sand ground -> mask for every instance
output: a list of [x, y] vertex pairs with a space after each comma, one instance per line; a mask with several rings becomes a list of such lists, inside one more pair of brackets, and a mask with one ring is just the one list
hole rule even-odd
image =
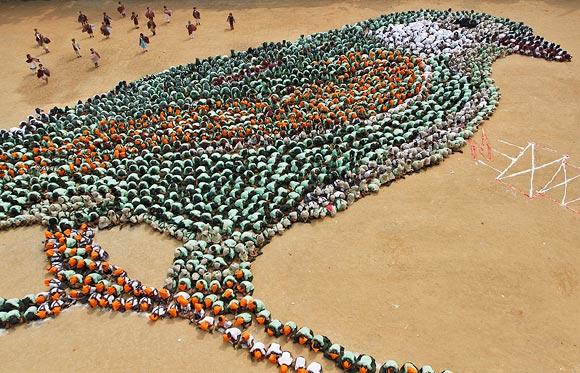
[[[264, 300], [275, 317], [308, 326], [355, 351], [370, 353], [381, 359], [409, 360], [459, 372], [580, 372], [580, 216], [541, 198], [531, 200], [495, 181], [494, 171], [472, 160], [467, 147], [440, 165], [381, 190], [378, 195], [367, 197], [333, 219], [296, 226], [269, 244], [254, 265], [256, 295]], [[572, 163], [580, 164], [580, 66], [577, 59], [580, 55], [580, 2], [571, 0], [519, 1], [414, 1], [271, 1], [223, 1], [196, 1], [202, 13], [202, 26], [195, 41], [186, 40], [185, 24], [190, 14], [190, 2], [166, 1], [176, 14], [173, 24], [160, 26], [147, 55], [138, 53], [137, 30], [131, 30], [130, 21], [118, 19], [113, 1], [15, 2], [0, 4], [0, 66], [0, 115], [2, 127], [10, 127], [35, 108], [71, 103], [109, 89], [119, 80], [131, 80], [198, 57], [227, 53], [231, 49], [244, 49], [267, 40], [296, 39], [299, 35], [322, 31], [391, 11], [425, 8], [471, 8], [524, 21], [539, 34], [560, 43], [576, 57], [573, 63], [559, 64], [514, 55], [495, 63], [493, 76], [503, 93], [497, 113], [484, 126], [493, 146], [501, 149], [500, 139], [523, 146], [529, 141], [547, 144], [559, 154], [568, 154]], [[274, 371], [265, 364], [255, 366], [239, 352], [222, 345], [218, 337], [196, 332], [184, 322], [163, 322], [152, 325], [140, 316], [94, 312], [77, 307], [46, 323], [21, 327], [0, 337], [0, 357], [4, 371], [163, 371], [173, 369], [215, 372]], [[140, 226], [131, 230], [99, 232], [97, 238], [111, 254], [111, 260], [130, 269], [132, 275], [160, 285], [177, 243]], [[42, 289], [43, 259], [40, 253], [40, 228], [29, 228], [0, 233], [0, 251], [6, 256], [0, 263], [0, 294], [14, 296]], [[25, 53], [41, 53], [34, 46], [32, 28], [37, 27], [52, 39], [52, 53], [39, 57], [52, 71], [51, 81], [45, 88], [28, 72], [24, 60]], [[87, 40], [74, 21], [80, 8], [95, 22], [105, 8], [114, 17], [111, 40]], [[103, 55], [103, 66], [94, 71], [87, 58], [74, 59], [69, 38], [78, 37], [85, 53], [92, 46]], [[225, 17], [232, 10], [238, 21], [236, 32], [226, 32]], [[159, 14], [162, 3], [127, 2], [128, 8], [153, 6]], [[580, 197], [578, 184], [570, 184], [571, 199]], [[525, 187], [523, 177], [512, 182]]]

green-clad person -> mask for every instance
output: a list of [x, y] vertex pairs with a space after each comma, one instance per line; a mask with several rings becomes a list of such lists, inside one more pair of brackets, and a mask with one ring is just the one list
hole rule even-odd
[[239, 293], [243, 295], [252, 295], [254, 291], [254, 285], [249, 281], [244, 280], [236, 286], [238, 293]]
[[253, 313], [256, 314], [257, 314], [264, 310], [265, 308], [264, 302], [259, 299], [253, 299], [248, 305], [248, 310]]
[[401, 366], [399, 373], [418, 373], [418, 369], [414, 364], [410, 362], [407, 362]]
[[26, 321], [29, 322], [33, 321], [38, 320], [38, 318], [36, 314], [38, 310], [38, 309], [35, 305], [31, 305], [33, 306], [28, 307], [26, 311], [24, 312], [23, 316]]
[[185, 277], [183, 277], [179, 279], [177, 288], [180, 289], [177, 291], [186, 291], [190, 290], [192, 285], [191, 280], [192, 279]]
[[267, 325], [269, 322], [271, 318], [271, 312], [268, 310], [263, 309], [263, 310], [257, 313], [256, 316], [256, 321], [261, 325]]
[[331, 342], [329, 338], [325, 336], [316, 334], [318, 335], [314, 335], [310, 342], [310, 348], [315, 352], [326, 352], [331, 345]]
[[266, 327], [266, 332], [269, 336], [274, 337], [278, 337], [282, 335], [283, 326], [281, 322], [279, 320], [275, 319], [269, 322]]
[[9, 326], [8, 323], [8, 313], [6, 312], [0, 312], [0, 327], [2, 328], [6, 328]]
[[220, 300], [215, 300], [217, 301], [213, 302], [211, 309], [214, 316], [217, 316], [222, 314], [225, 309], [225, 307], [224, 302]]
[[249, 306], [252, 301], [253, 301], [253, 297], [250, 295], [246, 295], [240, 299], [240, 310], [246, 312], [244, 311], [249, 311]]
[[245, 312], [237, 315], [234, 320], [234, 326], [244, 329], [248, 327], [252, 324], [252, 315], [249, 313]]
[[215, 294], [210, 294], [206, 296], [205, 296], [203, 300], [204, 308], [209, 310], [210, 309], [213, 307], [214, 303], [218, 300], [218, 296]]
[[330, 346], [324, 354], [325, 357], [330, 360], [336, 362], [334, 363], [339, 364], [339, 359], [342, 355], [344, 352], [344, 347], [340, 345], [335, 343]]
[[14, 309], [12, 310], [7, 312], [6, 315], [6, 322], [9, 327], [16, 325], [22, 322], [22, 316], [19, 310], [20, 309]]
[[382, 364], [379, 370], [379, 373], [398, 373], [399, 369], [397, 362], [393, 360], [389, 360]]
[[227, 310], [231, 313], [236, 314], [239, 312], [240, 308], [240, 303], [238, 299], [232, 299], [227, 305]]
[[208, 290], [208, 286], [207, 281], [203, 280], [205, 279], [199, 279], [201, 280], [197, 280], [195, 284], [195, 288], [197, 291], [204, 292]]
[[356, 367], [355, 363], [358, 357], [359, 356], [355, 353], [351, 351], [345, 350], [342, 355], [339, 359], [339, 365], [344, 371], [349, 372], [354, 372], [356, 368]]
[[296, 333], [297, 327], [296, 323], [293, 322], [293, 321], [289, 321], [285, 323], [282, 330], [282, 334], [288, 338], [288, 339], [292, 339], [293, 338], [295, 333]]
[[357, 368], [359, 373], [375, 373], [376, 371], [376, 363], [374, 358], [370, 356], [365, 354], [361, 354], [358, 358], [356, 362], [356, 366]]
[[213, 293], [215, 294], [222, 293], [222, 287], [221, 283], [217, 280], [215, 280], [215, 279], [211, 281], [209, 285], [209, 290]]
[[293, 338], [293, 342], [301, 345], [308, 346], [310, 342], [314, 335], [311, 329], [307, 327], [301, 327], [295, 334]]

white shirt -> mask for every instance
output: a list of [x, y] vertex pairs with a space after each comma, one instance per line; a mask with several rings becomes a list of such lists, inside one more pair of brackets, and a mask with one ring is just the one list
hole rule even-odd
[[317, 362], [312, 362], [308, 365], [307, 370], [310, 373], [322, 373], [322, 366]]
[[297, 357], [294, 364], [294, 368], [297, 372], [298, 369], [305, 369], [306, 367], [306, 361], [304, 357], [300, 356], [298, 357]]
[[265, 345], [261, 342], [256, 342], [249, 351], [252, 352], [252, 353], [257, 350], [259, 350], [262, 354], [264, 357], [266, 354]]
[[249, 335], [251, 336], [247, 339], [249, 340], [241, 340], [240, 346], [245, 349], [251, 348], [254, 344], [254, 339], [253, 335]]
[[291, 366], [293, 359], [291, 353], [287, 351], [283, 351], [280, 357], [278, 357], [278, 365], [282, 365]]
[[235, 343], [235, 342], [239, 341], [240, 337], [242, 333], [239, 328], [233, 327], [226, 330], [225, 333], [228, 337], [229, 338], [231, 343]]
[[282, 354], [281, 346], [279, 344], [275, 343], [271, 343], [266, 353], [268, 356], [272, 354], [279, 356]]
[[228, 320], [226, 320], [223, 324], [223, 325], [218, 327], [217, 329], [218, 331], [223, 333], [232, 326], [232, 322]]
[[206, 322], [210, 325], [208, 326], [213, 326], [214, 322], [214, 318], [211, 316], [204, 316], [199, 322], [198, 320], [198, 325], [201, 325], [201, 323]]

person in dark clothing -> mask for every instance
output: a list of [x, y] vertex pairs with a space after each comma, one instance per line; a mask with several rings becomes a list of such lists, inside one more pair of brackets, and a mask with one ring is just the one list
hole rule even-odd
[[152, 35], [156, 35], [156, 25], [153, 19], [154, 18], [150, 18], [147, 24], [148, 29], [152, 32]]
[[122, 17], [124, 18], [126, 15], [125, 11], [125, 7], [123, 3], [120, 1], [119, 0], [117, 10]]
[[234, 27], [235, 19], [232, 13], [229, 13], [228, 17], [227, 18], [227, 22], [228, 22], [230, 26], [230, 30], [234, 30]]
[[88, 17], [80, 11], [79, 10], [79, 14], [77, 19], [79, 23], [83, 26], [88, 23]]
[[132, 12], [131, 19], [133, 22], [136, 29], [137, 29], [141, 26], [139, 26], [138, 14], [137, 14], [134, 12]]
[[195, 26], [199, 26], [200, 24], [201, 17], [200, 13], [197, 9], [196, 7], [193, 8], [193, 12], [192, 14], [194, 18], [195, 24]]

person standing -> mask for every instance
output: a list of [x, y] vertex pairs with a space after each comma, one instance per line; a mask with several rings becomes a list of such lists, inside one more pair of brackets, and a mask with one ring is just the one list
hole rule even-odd
[[149, 18], [147, 25], [148, 29], [152, 32], [152, 35], [156, 35], [156, 25], [153, 19], [154, 18]]
[[124, 18], [126, 15], [125, 11], [125, 7], [123, 3], [120, 1], [119, 0], [117, 10], [121, 16], [122, 17]]
[[72, 47], [74, 51], [77, 58], [78, 58], [82, 57], [80, 51], [80, 45], [73, 37], [72, 42]]
[[77, 20], [81, 25], [82, 27], [86, 24], [88, 23], [88, 17], [80, 11], [79, 10], [79, 14]]
[[29, 54], [27, 54], [26, 57], [26, 62], [29, 68], [32, 72], [35, 72], [37, 68], [37, 63], [39, 63], [41, 61], [37, 58], [33, 57]]
[[48, 77], [50, 76], [50, 72], [47, 68], [42, 65], [44, 64], [39, 64], [38, 67], [37, 74], [37, 78], [43, 80], [47, 85], [48, 83]]
[[192, 21], [188, 21], [188, 23], [186, 26], [186, 28], [188, 32], [189, 37], [193, 39], [194, 37], [195, 32], [197, 29], [195, 25], [190, 22]]
[[230, 30], [234, 30], [234, 27], [235, 19], [232, 13], [230, 12], [227, 18], [227, 22], [228, 22], [230, 26]]
[[193, 6], [193, 15], [195, 23], [195, 26], [199, 26], [200, 24], [201, 17], [200, 13], [195, 6], [194, 8]]
[[143, 52], [147, 52], [148, 50], [148, 46], [150, 42], [149, 38], [142, 33], [140, 33], [139, 42], [140, 47], [142, 48]]
[[133, 22], [136, 29], [137, 29], [141, 26], [139, 26], [138, 14], [137, 14], [134, 12], [132, 12], [131, 19]]
[[99, 62], [101, 58], [100, 54], [97, 52], [92, 48], [90, 50], [90, 58], [91, 60], [94, 64], [95, 68], [98, 68], [99, 66]]
[[166, 23], [170, 23], [172, 18], [172, 10], [167, 8], [164, 4], [163, 9], [164, 16]]

